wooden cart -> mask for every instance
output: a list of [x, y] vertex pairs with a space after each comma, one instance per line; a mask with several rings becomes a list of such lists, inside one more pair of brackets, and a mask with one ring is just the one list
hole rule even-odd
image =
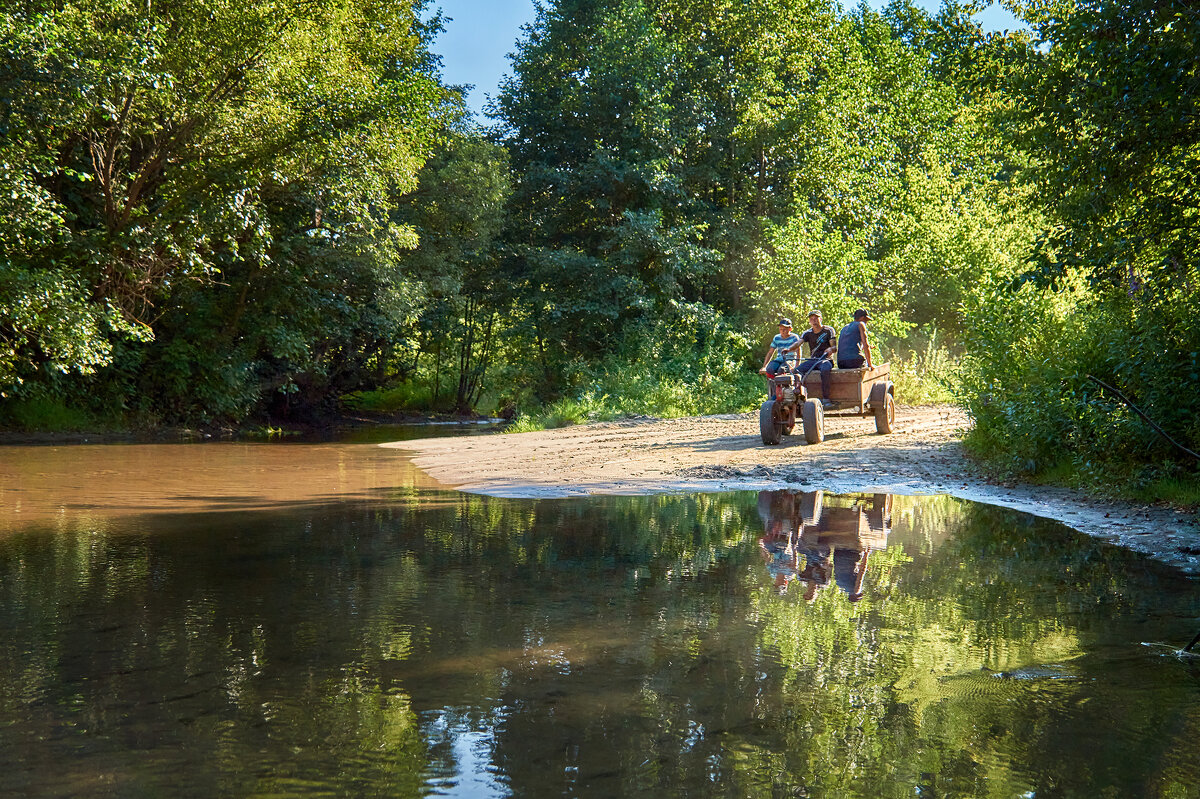
[[779, 374], [770, 382], [773, 396], [760, 407], [760, 431], [764, 444], [779, 444], [784, 434], [790, 434], [798, 419], [802, 424], [805, 440], [810, 444], [824, 441], [824, 413], [832, 411], [848, 411], [844, 415], [874, 416], [878, 433], [885, 434], [892, 432], [895, 412], [895, 388], [889, 377], [889, 365], [885, 362], [870, 369], [833, 369], [830, 373], [830, 408], [824, 408], [821, 402], [821, 383], [819, 371], [814, 370], [806, 376], [801, 387], [797, 376]]

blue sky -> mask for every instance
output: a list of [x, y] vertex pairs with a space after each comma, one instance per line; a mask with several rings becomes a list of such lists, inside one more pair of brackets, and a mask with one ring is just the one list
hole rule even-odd
[[[453, 84], [472, 84], [475, 88], [468, 94], [468, 105], [480, 116], [487, 96], [496, 94], [500, 79], [509, 69], [508, 55], [514, 48], [522, 24], [532, 22], [534, 15], [534, 0], [433, 0], [432, 7], [441, 9], [450, 19], [445, 30], [435, 43], [434, 50], [442, 56], [445, 80]], [[980, 21], [991, 30], [1018, 27], [1015, 18], [1006, 10], [994, 5], [979, 14]], [[941, 0], [917, 0], [917, 4], [935, 12]], [[881, 8], [886, 4], [885, 0], [867, 0], [872, 7]], [[844, 0], [843, 6], [853, 5]]]

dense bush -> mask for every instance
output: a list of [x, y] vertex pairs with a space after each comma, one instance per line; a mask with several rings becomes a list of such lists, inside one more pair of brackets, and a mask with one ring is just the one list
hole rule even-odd
[[1153, 302], [1123, 294], [1095, 295], [1080, 277], [1056, 290], [1028, 285], [1017, 291], [998, 285], [981, 296], [981, 304], [969, 313], [973, 328], [962, 370], [962, 399], [976, 420], [967, 444], [1005, 473], [1025, 475], [1069, 476], [1086, 483], [1114, 483], [1113, 490], [1130, 491], [1160, 478], [1188, 474], [1197, 464], [1174, 447], [1114, 394], [1088, 378], [1089, 374], [1117, 388], [1182, 445], [1200, 452], [1200, 397], [1193, 389], [1200, 378], [1200, 328], [1170, 302]]
[[1182, 446], [1200, 452], [1199, 329], [1194, 313], [1200, 298], [1200, 237], [1194, 224], [1200, 156], [1196, 141], [1200, 89], [1190, 75], [1200, 42], [1200, 19], [1184, 2], [1041, 4], [1027, 11], [1035, 40], [1005, 78], [1011, 109], [1000, 116], [1015, 144], [1031, 156], [1016, 174], [1045, 218], [1035, 253], [1015, 286], [994, 279], [972, 297], [966, 315], [971, 330], [962, 396], [977, 420], [968, 442], [991, 462], [1012, 473], [1061, 475], [1127, 492], [1155, 481], [1197, 480], [1200, 462], [1169, 443], [1117, 396], [1088, 378], [1090, 374], [1121, 391]]

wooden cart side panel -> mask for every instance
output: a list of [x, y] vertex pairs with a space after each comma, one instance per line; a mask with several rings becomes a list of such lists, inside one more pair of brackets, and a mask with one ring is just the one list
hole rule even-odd
[[[887, 380], [890, 372], [888, 363], [876, 365], [873, 369], [833, 369], [830, 373], [830, 399], [836, 402], [844, 402], [860, 406], [868, 401], [872, 385], [882, 380]], [[805, 377], [804, 384], [810, 397], [821, 397], [821, 382], [819, 373], [815, 370]]]

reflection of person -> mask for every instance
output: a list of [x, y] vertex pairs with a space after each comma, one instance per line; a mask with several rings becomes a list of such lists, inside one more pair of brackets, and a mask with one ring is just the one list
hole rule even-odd
[[800, 338], [802, 342], [809, 345], [810, 356], [800, 364], [799, 369], [802, 374], [806, 374], [813, 369], [819, 371], [821, 383], [822, 401], [823, 406], [830, 406], [830, 372], [833, 365], [831, 357], [836, 348], [834, 341], [835, 332], [832, 327], [823, 325], [820, 311], [814, 310], [808, 316], [810, 327]]
[[799, 551], [805, 556], [805, 566], [799, 573], [799, 578], [804, 581], [806, 589], [803, 596], [806, 601], [812, 601], [815, 597], [818, 589], [828, 584], [831, 570], [831, 551], [829, 547], [818, 544], [808, 544]]
[[760, 491], [758, 497], [758, 511], [764, 525], [764, 535], [759, 541], [760, 551], [766, 562], [767, 571], [774, 579], [774, 587], [780, 593], [786, 593], [789, 583], [797, 576], [798, 566], [795, 549], [795, 528], [792, 510], [792, 495], [786, 491]]
[[761, 552], [765, 560], [768, 573], [772, 576], [774, 588], [780, 593], [786, 593], [790, 582], [798, 577], [799, 572], [796, 554], [789, 537], [783, 536], [764, 536], [759, 542]]
[[871, 551], [870, 546], [861, 551], [854, 549], [837, 549], [833, 555], [833, 565], [834, 579], [839, 588], [844, 591], [851, 602], [858, 602], [863, 596], [863, 584], [866, 572], [868, 558]]
[[764, 534], [759, 543], [769, 574], [773, 577], [775, 589], [784, 594], [792, 581], [799, 582], [801, 595], [806, 602], [814, 600], [820, 589], [833, 581], [853, 603], [862, 599], [869, 556], [873, 549], [885, 547], [891, 524], [891, 496], [886, 494], [858, 495], [852, 498], [824, 497], [822, 491], [800, 492], [779, 490], [758, 492], [758, 511], [764, 527]]
[[854, 321], [842, 328], [839, 334], [837, 348], [837, 364], [839, 369], [863, 368], [864, 363], [868, 369], [873, 369], [871, 351], [867, 335], [867, 327], [865, 323], [871, 319], [867, 311], [861, 308], [854, 311], [853, 316]]

